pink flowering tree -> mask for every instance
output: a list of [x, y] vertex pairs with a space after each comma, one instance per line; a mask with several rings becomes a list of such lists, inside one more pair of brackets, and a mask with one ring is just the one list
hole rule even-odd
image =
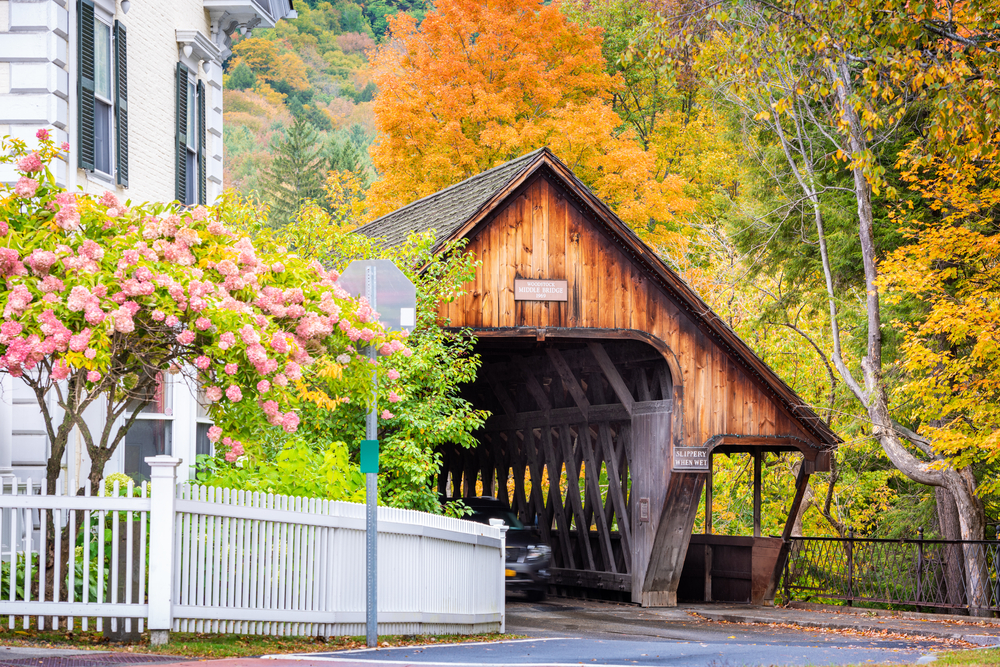
[[[398, 336], [387, 335], [366, 303], [352, 299], [335, 285], [337, 274], [295, 256], [266, 251], [231, 232], [234, 210], [179, 209], [176, 205], [120, 203], [110, 192], [98, 198], [57, 188], [47, 164], [69, 146], [56, 147], [45, 130], [39, 130], [36, 150], [9, 136], [0, 145], [2, 162], [15, 162], [20, 178], [13, 186], [0, 186], [0, 273], [4, 302], [0, 332], [0, 370], [22, 380], [35, 393], [52, 446], [47, 468], [48, 493], [54, 493], [69, 435], [77, 427], [91, 460], [90, 487], [96, 494], [107, 462], [142, 409], [149, 403], [164, 372], [188, 373], [202, 388], [216, 424], [208, 434], [232, 460], [253, 444], [253, 436], [274, 428], [290, 434], [299, 428], [302, 377], [319, 360], [335, 360], [324, 364], [324, 383], [336, 386], [336, 394], [365, 401], [370, 366], [358, 351], [362, 345], [374, 344], [390, 356], [409, 352]], [[100, 431], [84, 419], [84, 412], [93, 406], [104, 412]], [[51, 397], [60, 409], [58, 416], [49, 410]]]

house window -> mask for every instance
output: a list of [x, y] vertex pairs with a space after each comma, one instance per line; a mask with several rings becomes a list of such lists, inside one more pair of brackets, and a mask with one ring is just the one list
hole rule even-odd
[[95, 170], [110, 176], [112, 172], [112, 112], [113, 108], [112, 89], [112, 26], [95, 16], [94, 23], [94, 83], [95, 105], [94, 130]]
[[211, 456], [213, 452], [213, 447], [212, 443], [208, 438], [208, 431], [212, 427], [213, 423], [208, 413], [207, 406], [208, 402], [203, 389], [199, 391], [197, 406], [196, 429], [196, 455], [204, 455]]
[[[137, 418], [126, 434], [124, 443], [125, 451], [124, 472], [134, 478], [137, 483], [150, 478], [150, 467], [145, 461], [145, 457], [172, 454], [173, 384], [169, 376], [159, 373], [154, 387], [149, 396], [141, 400], [145, 404], [141, 409]], [[130, 406], [129, 412], [135, 408]]]
[[77, 83], [78, 109], [77, 146], [78, 166], [82, 169], [115, 178], [117, 184], [128, 188], [128, 125], [126, 28], [118, 21], [113, 22], [110, 14], [95, 6], [93, 0], [78, 0], [78, 70]]
[[176, 113], [177, 126], [176, 181], [176, 198], [181, 204], [189, 205], [206, 204], [205, 141], [205, 88], [202, 82], [197, 80], [196, 72], [178, 62], [176, 80], [177, 90]]

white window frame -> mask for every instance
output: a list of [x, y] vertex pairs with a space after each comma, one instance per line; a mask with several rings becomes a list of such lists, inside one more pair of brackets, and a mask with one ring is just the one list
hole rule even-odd
[[[116, 84], [115, 75], [115, 56], [114, 19], [112, 15], [99, 5], [95, 3], [95, 75], [97, 66], [96, 38], [97, 22], [107, 29], [109, 47], [107, 64], [110, 98], [102, 96], [97, 90], [95, 81], [95, 125], [94, 129], [95, 137], [94, 170], [92, 173], [110, 180], [114, 180], [116, 171], [115, 154], [115, 134], [114, 93]], [[104, 171], [98, 167], [99, 161], [97, 143], [97, 116], [96, 103], [102, 103], [107, 105], [109, 109], [107, 127], [107, 156], [108, 172]]]
[[[176, 429], [174, 405], [176, 401], [175, 391], [177, 383], [171, 372], [162, 371], [162, 386], [165, 406], [165, 412], [147, 412], [148, 406], [139, 412], [133, 425], [141, 421], [165, 422], [169, 427], [169, 432], [165, 444], [165, 455], [172, 456], [175, 450]], [[126, 442], [128, 437], [126, 433], [119, 446], [122, 450], [121, 463], [121, 471], [127, 474], [126, 467], [127, 447]], [[122, 416], [123, 422], [132, 415], [130, 406]]]

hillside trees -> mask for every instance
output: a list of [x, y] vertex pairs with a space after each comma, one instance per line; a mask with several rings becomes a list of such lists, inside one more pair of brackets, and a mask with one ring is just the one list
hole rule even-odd
[[[411, 16], [399, 15], [389, 21], [392, 40], [377, 49], [373, 62], [378, 95], [375, 100], [376, 122], [382, 137], [372, 150], [373, 162], [384, 179], [373, 185], [372, 214], [379, 215], [546, 144], [640, 233], [675, 232], [682, 227], [679, 219], [694, 206], [684, 193], [685, 180], [671, 173], [657, 179], [655, 155], [644, 149], [631, 130], [619, 133], [621, 121], [609, 103], [620, 82], [604, 70], [599, 31], [570, 23], [557, 7], [534, 0], [483, 3], [472, 0], [440, 0], [419, 26]], [[673, 233], [671, 251], [683, 253], [684, 236]]]

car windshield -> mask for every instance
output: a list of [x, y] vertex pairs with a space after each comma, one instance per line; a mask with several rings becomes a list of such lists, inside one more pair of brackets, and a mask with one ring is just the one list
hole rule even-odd
[[512, 511], [497, 508], [499, 509], [477, 509], [469, 518], [470, 520], [485, 524], [489, 524], [489, 519], [502, 519], [509, 528], [515, 530], [523, 530], [525, 527]]

